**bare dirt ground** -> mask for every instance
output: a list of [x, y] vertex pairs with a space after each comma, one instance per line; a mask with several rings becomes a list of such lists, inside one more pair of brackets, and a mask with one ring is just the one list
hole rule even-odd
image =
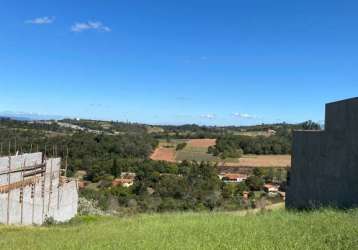
[[174, 162], [176, 161], [175, 156], [176, 155], [175, 148], [167, 148], [159, 146], [153, 153], [150, 158], [153, 160], [162, 161]]
[[216, 139], [191, 139], [190, 141], [189, 139], [188, 146], [193, 147], [204, 147], [206, 148], [210, 146], [214, 146], [216, 143]]
[[222, 162], [223, 167], [224, 166], [237, 167], [290, 167], [291, 165], [291, 155], [245, 155], [241, 158], [240, 158], [238, 162], [230, 162], [228, 161]]

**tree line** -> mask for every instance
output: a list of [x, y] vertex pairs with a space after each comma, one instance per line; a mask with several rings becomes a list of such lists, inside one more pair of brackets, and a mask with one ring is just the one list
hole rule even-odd
[[[292, 136], [292, 131], [300, 129], [303, 130], [319, 130], [321, 129], [320, 125], [311, 121], [306, 122], [294, 125], [282, 124], [280, 126], [276, 125], [272, 125], [271, 127], [275, 127], [274, 135], [270, 136], [247, 136], [243, 135], [227, 134], [223, 136], [218, 137], [215, 145], [208, 148], [208, 153], [225, 158], [238, 158], [242, 156], [242, 154], [251, 154], [264, 155], [275, 154], [273, 155], [282, 154], [291, 154]], [[257, 125], [250, 128], [253, 129], [257, 128]]]
[[[114, 135], [109, 135], [104, 133], [98, 134], [91, 133], [84, 131], [80, 131], [61, 128], [54, 124], [42, 124], [8, 120], [0, 120], [0, 155], [6, 155], [20, 153], [26, 153], [39, 151], [44, 153], [49, 157], [56, 156], [64, 158], [68, 157], [68, 175], [72, 175], [79, 170], [85, 170], [90, 172], [95, 176], [101, 176], [110, 173], [110, 169], [113, 159], [147, 159], [159, 142], [148, 133], [140, 132], [135, 128], [132, 133], [126, 133]], [[62, 161], [63, 165], [66, 162]]]
[[209, 147], [208, 152], [216, 156], [219, 156], [223, 158], [239, 158], [243, 154], [255, 154], [259, 155], [278, 154], [289, 154], [291, 151], [291, 140], [286, 137], [274, 136], [268, 137], [260, 136], [256, 137], [248, 136], [238, 136], [232, 135], [218, 138], [215, 146]]

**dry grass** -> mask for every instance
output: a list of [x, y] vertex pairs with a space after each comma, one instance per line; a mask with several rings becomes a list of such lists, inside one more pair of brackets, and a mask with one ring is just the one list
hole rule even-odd
[[236, 167], [290, 167], [291, 165], [291, 156], [289, 155], [246, 155], [239, 159], [227, 159], [229, 160], [223, 162], [224, 167], [225, 166]]
[[216, 139], [192, 139], [188, 141], [188, 146], [193, 147], [201, 147], [208, 148], [208, 147], [216, 145]]
[[153, 126], [146, 126], [147, 132], [150, 133], [163, 133], [164, 131], [164, 129], [159, 127]]

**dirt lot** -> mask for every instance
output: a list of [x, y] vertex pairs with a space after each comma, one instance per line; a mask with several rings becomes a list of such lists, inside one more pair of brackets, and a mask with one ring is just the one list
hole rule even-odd
[[164, 161], [175, 162], [175, 157], [176, 151], [175, 153], [175, 148], [167, 148], [159, 146], [155, 151], [154, 151], [150, 158], [153, 160], [160, 160]]
[[228, 160], [222, 163], [223, 166], [242, 167], [290, 167], [291, 165], [291, 156], [289, 155], [244, 155], [243, 157], [236, 161], [237, 160], [233, 161]]
[[214, 146], [216, 143], [216, 139], [191, 139], [190, 141], [189, 139], [188, 146], [193, 147], [203, 147], [208, 148], [210, 146]]

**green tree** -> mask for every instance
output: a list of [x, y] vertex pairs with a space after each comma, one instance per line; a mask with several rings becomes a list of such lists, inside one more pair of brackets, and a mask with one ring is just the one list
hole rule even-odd
[[179, 143], [176, 147], [176, 151], [183, 150], [187, 145], [187, 143], [183, 142], [185, 143]]
[[237, 192], [237, 184], [235, 183], [224, 183], [222, 189], [222, 194], [223, 198], [233, 198]]
[[253, 191], [259, 191], [263, 189], [264, 181], [261, 177], [255, 176], [254, 175], [249, 177], [246, 180], [246, 184], [252, 192]]
[[118, 164], [116, 157], [114, 160], [113, 158], [113, 161], [111, 169], [111, 173], [114, 177], [115, 178], [121, 175], [121, 168]]
[[253, 175], [257, 177], [262, 177], [263, 176], [263, 172], [262, 169], [258, 168], [254, 168], [253, 171]]

